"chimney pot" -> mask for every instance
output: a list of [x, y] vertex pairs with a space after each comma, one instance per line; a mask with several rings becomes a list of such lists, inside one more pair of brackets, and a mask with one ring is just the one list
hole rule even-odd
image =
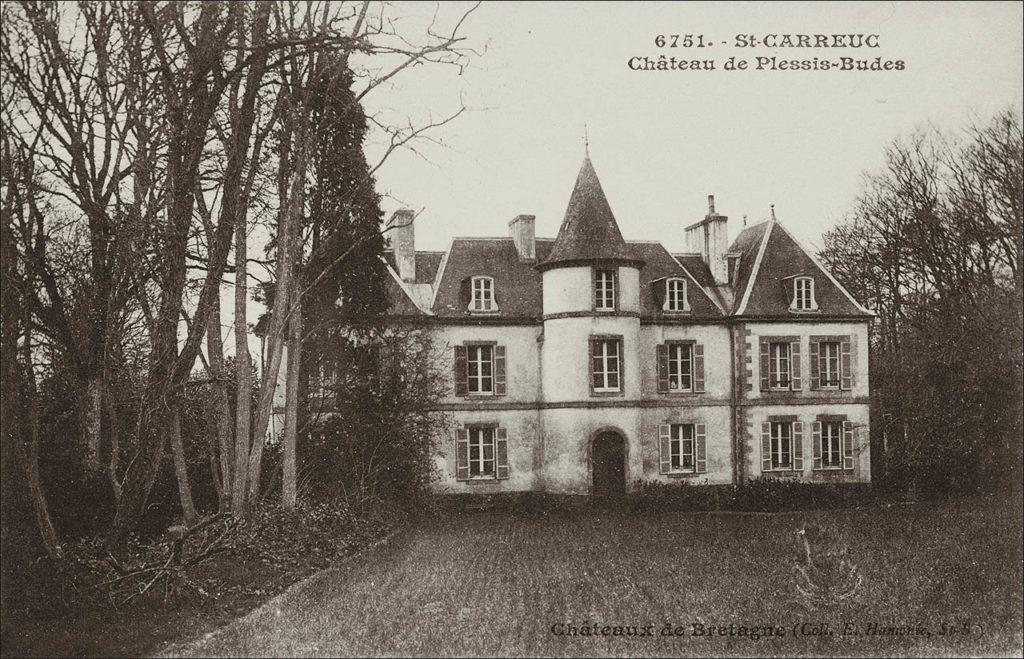
[[709, 215], [715, 215], [715, 210], [714, 195], [708, 195], [708, 199]]

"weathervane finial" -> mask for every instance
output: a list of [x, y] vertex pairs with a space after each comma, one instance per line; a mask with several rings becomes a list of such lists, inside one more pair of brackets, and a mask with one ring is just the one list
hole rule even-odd
[[585, 157], [589, 158], [589, 142], [588, 127], [586, 123], [584, 125], [584, 139], [585, 153]]
[[770, 206], [771, 212], [771, 219], [774, 223], [776, 220], [775, 209], [775, 205], [773, 202]]

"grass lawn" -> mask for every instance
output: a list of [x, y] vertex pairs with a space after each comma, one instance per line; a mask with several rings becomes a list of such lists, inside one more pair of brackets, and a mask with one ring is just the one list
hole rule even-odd
[[[168, 648], [169, 653], [239, 655], [436, 655], [758, 655], [839, 653], [847, 655], [1020, 654], [1022, 641], [1022, 548], [1020, 495], [880, 508], [771, 515], [644, 513], [588, 509], [542, 514], [481, 513], [423, 519], [388, 545], [309, 580], [228, 627], [196, 643]], [[801, 546], [794, 532], [806, 523], [834, 525], [864, 581], [855, 597], [827, 610], [810, 608], [795, 589], [794, 564]], [[650, 629], [651, 637], [569, 635], [573, 628], [593, 628], [632, 626]], [[694, 625], [732, 628], [735, 635], [693, 636]], [[740, 628], [781, 628], [782, 634], [753, 639]], [[914, 635], [893, 633], [909, 626]]]

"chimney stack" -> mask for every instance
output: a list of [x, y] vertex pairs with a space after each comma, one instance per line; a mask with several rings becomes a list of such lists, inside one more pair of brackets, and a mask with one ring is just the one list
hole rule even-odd
[[517, 215], [514, 219], [509, 222], [509, 231], [521, 261], [536, 261], [535, 215]]
[[701, 254], [702, 258], [707, 265], [717, 285], [728, 284], [728, 269], [725, 256], [728, 247], [727, 224], [728, 217], [716, 213], [713, 195], [708, 195], [708, 212], [704, 219], [685, 228], [687, 249], [691, 252]]
[[405, 282], [414, 282], [416, 278], [415, 239], [415, 230], [414, 223], [415, 213], [408, 209], [401, 209], [394, 212], [388, 224], [396, 268], [400, 278]]

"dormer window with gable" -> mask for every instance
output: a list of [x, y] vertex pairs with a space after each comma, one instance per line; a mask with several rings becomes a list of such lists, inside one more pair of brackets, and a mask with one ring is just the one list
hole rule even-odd
[[790, 308], [791, 311], [816, 311], [818, 308], [815, 298], [814, 291], [814, 279], [811, 277], [802, 276], [793, 278], [793, 296]]
[[608, 269], [594, 270], [594, 309], [598, 311], [614, 311], [616, 307], [616, 286], [617, 274], [615, 270]]
[[486, 276], [476, 276], [471, 278], [471, 299], [468, 307], [470, 311], [491, 312], [498, 310], [495, 300], [493, 278]]
[[688, 312], [690, 308], [687, 295], [687, 283], [685, 279], [679, 278], [670, 278], [665, 281], [665, 295], [662, 310], [668, 312]]

